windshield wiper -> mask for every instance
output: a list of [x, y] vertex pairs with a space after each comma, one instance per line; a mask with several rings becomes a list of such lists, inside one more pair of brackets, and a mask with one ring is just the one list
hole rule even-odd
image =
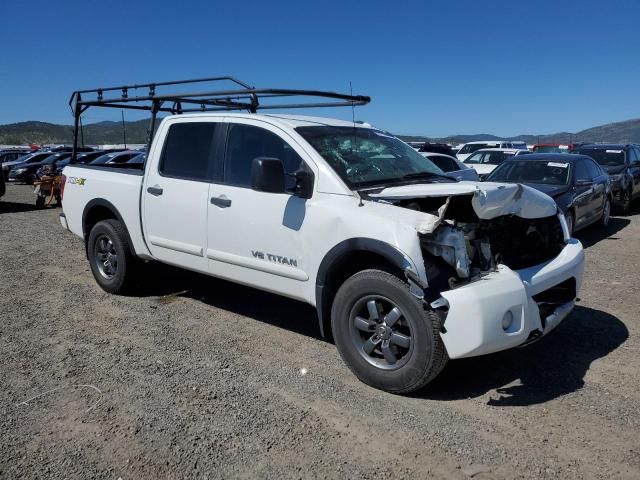
[[402, 177], [404, 179], [409, 179], [432, 178], [441, 178], [449, 180], [458, 181], [453, 177], [441, 174], [430, 172], [415, 172], [407, 174]]

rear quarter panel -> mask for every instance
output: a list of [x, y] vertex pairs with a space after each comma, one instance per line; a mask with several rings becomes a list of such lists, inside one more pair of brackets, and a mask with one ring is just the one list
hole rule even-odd
[[110, 203], [115, 209], [126, 225], [137, 256], [149, 256], [142, 234], [139, 205], [140, 199], [140, 192], [143, 176], [141, 171], [121, 171], [107, 167], [74, 166], [66, 166], [63, 172], [66, 178], [62, 207], [68, 223], [69, 229], [75, 234], [84, 238], [83, 227], [83, 216], [86, 208], [92, 202]]

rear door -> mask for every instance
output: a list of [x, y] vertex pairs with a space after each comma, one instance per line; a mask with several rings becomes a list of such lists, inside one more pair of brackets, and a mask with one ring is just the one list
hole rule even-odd
[[145, 237], [149, 248], [154, 257], [164, 262], [204, 272], [209, 270], [205, 254], [207, 231], [207, 214], [209, 183], [212, 177], [217, 134], [223, 118], [217, 117], [204, 119], [195, 117], [191, 119], [169, 120], [162, 124], [157, 138], [164, 138], [164, 144], [156, 146], [151, 153], [142, 194], [143, 202]]
[[592, 218], [590, 219], [593, 221], [600, 218], [602, 214], [607, 194], [607, 189], [608, 175], [602, 170], [600, 166], [593, 161], [588, 159], [584, 159], [590, 176], [593, 183], [593, 191], [591, 207]]

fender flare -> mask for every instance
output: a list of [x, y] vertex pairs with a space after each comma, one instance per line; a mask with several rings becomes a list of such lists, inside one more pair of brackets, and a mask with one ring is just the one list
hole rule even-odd
[[360, 251], [368, 252], [377, 254], [383, 257], [402, 272], [408, 268], [415, 271], [415, 266], [411, 259], [391, 244], [378, 240], [367, 238], [352, 238], [343, 241], [334, 246], [326, 253], [321, 262], [317, 272], [315, 292], [316, 294], [316, 308], [321, 336], [326, 339], [329, 335], [330, 329], [330, 310], [326, 308], [325, 304], [328, 300], [328, 296], [330, 289], [326, 282], [330, 271], [335, 264], [343, 257], [353, 252]]
[[87, 242], [89, 233], [86, 228], [86, 222], [89, 212], [95, 207], [102, 207], [111, 211], [118, 221], [122, 223], [125, 228], [128, 243], [133, 255], [136, 256], [135, 248], [130, 236], [126, 223], [118, 210], [112, 203], [105, 199], [101, 198], [94, 198], [85, 205], [82, 215], [82, 230], [85, 243]]

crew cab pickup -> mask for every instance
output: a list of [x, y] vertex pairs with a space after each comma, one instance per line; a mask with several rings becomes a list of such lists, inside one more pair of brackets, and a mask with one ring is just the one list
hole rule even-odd
[[90, 267], [99, 286], [116, 295], [131, 289], [144, 261], [154, 260], [236, 282], [309, 303], [317, 308], [320, 332], [333, 338], [343, 359], [356, 376], [369, 385], [401, 394], [419, 389], [433, 379], [450, 359], [481, 355], [527, 344], [552, 331], [573, 309], [582, 282], [584, 255], [580, 241], [570, 238], [565, 221], [551, 197], [521, 184], [459, 182], [443, 174], [434, 164], [394, 136], [368, 125], [317, 117], [228, 113], [186, 113], [165, 117], [159, 125], [142, 170], [120, 169], [116, 166], [68, 165], [64, 170], [62, 226], [84, 239]]

